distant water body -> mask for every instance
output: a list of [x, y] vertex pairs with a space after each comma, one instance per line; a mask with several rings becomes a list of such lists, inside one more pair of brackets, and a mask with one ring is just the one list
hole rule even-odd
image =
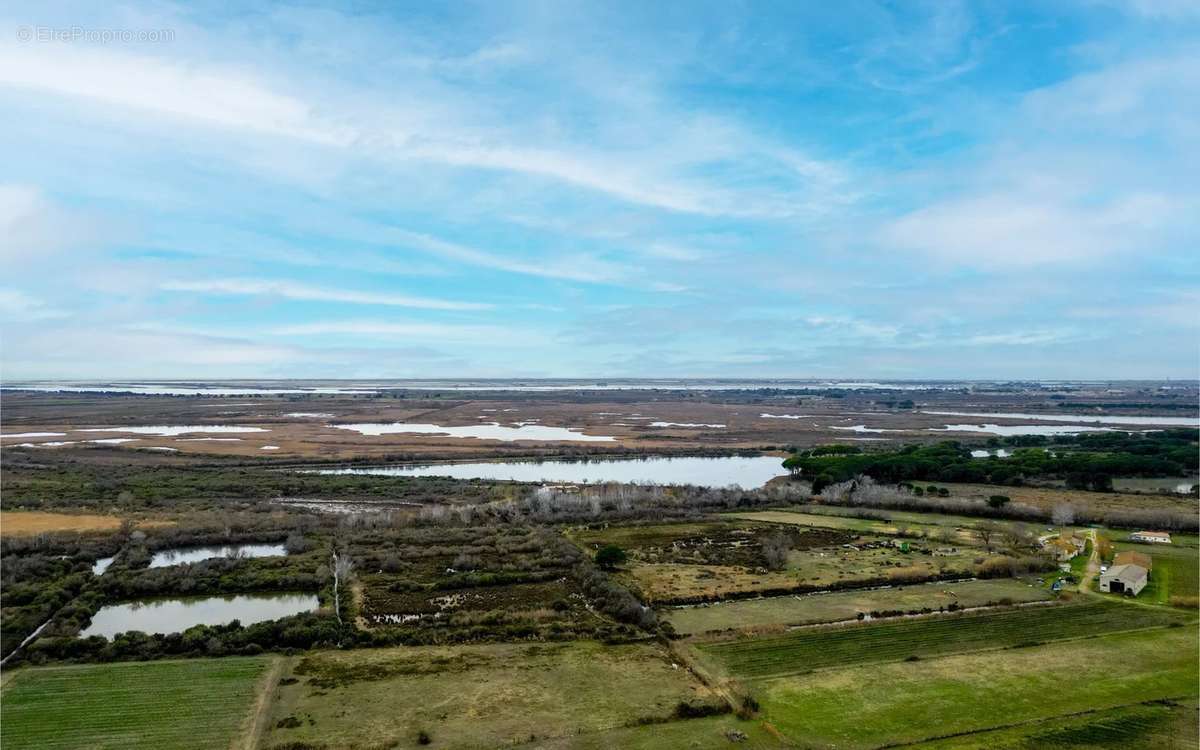
[[181, 396], [244, 396], [321, 394], [330, 395], [368, 395], [390, 390], [449, 391], [461, 392], [482, 391], [503, 391], [526, 392], [661, 390], [716, 391], [767, 389], [794, 390], [943, 390], [962, 387], [962, 383], [946, 381], [852, 381], [773, 379], [753, 380], [689, 379], [615, 379], [611, 380], [545, 379], [465, 380], [387, 380], [354, 382], [297, 380], [293, 381], [25, 381], [6, 384], [3, 389], [18, 391], [81, 393], [126, 393], [142, 395]]
[[1034, 420], [1091, 424], [1136, 425], [1157, 425], [1200, 426], [1200, 418], [1192, 417], [1162, 416], [1128, 416], [1099, 414], [1082, 414], [1010, 413], [989, 413], [946, 411], [925, 411], [921, 413], [932, 415], [1023, 420]]

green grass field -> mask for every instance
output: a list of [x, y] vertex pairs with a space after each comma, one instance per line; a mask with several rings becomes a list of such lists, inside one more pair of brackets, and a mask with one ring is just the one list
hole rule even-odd
[[1019, 580], [995, 579], [953, 583], [939, 582], [870, 590], [837, 592], [825, 594], [774, 597], [717, 603], [706, 606], [683, 607], [667, 610], [663, 615], [679, 633], [686, 635], [730, 629], [769, 628], [773, 626], [801, 625], [852, 619], [860, 612], [895, 610], [906, 612], [928, 607], [934, 609], [955, 604], [961, 607], [974, 607], [1005, 600], [1017, 603], [1050, 599], [1050, 595], [1044, 587], [1031, 586]]
[[1200, 746], [1197, 717], [1197, 702], [1192, 700], [1179, 703], [1173, 701], [1145, 703], [1086, 712], [1070, 716], [1030, 722], [1016, 727], [971, 733], [967, 735], [921, 743], [911, 746], [920, 750], [1082, 750], [1106, 750], [1114, 747], [1137, 748], [1141, 750], [1175, 750]]
[[1061, 606], [1039, 606], [841, 626], [807, 628], [784, 635], [698, 644], [698, 650], [736, 678], [750, 679], [803, 673], [819, 669], [873, 662], [897, 661], [914, 657], [923, 658], [977, 650], [1003, 648], [1133, 629], [1160, 627], [1190, 619], [1186, 614], [1118, 602], [1094, 600], [1086, 603]]
[[[426, 732], [435, 748], [489, 748], [521, 743], [558, 743], [575, 736], [588, 737], [644, 723], [670, 720], [680, 703], [720, 706], [724, 703], [681, 666], [673, 666], [670, 656], [658, 645], [607, 645], [583, 641], [570, 643], [473, 645], [450, 647], [422, 647], [310, 653], [298, 659], [277, 690], [263, 747], [269, 748], [290, 743], [309, 743], [324, 748], [415, 747], [420, 732]], [[598, 739], [592, 744], [607, 745], [606, 740]], [[715, 728], [710, 733], [724, 742]]]
[[224, 750], [249, 727], [258, 684], [271, 661], [269, 657], [233, 657], [229, 658], [21, 669], [6, 680], [0, 704], [0, 744], [7, 750], [129, 749], [164, 750]]
[[[1025, 649], [960, 654], [926, 661], [868, 665], [751, 683], [766, 718], [788, 737], [817, 747], [864, 748], [925, 740], [961, 733], [992, 730], [1076, 713], [1169, 698], [1189, 700], [1197, 696], [1197, 629], [1193, 627], [1116, 634]], [[1137, 743], [1106, 747], [1143, 747]], [[1069, 737], [1061, 734], [1060, 745]]]

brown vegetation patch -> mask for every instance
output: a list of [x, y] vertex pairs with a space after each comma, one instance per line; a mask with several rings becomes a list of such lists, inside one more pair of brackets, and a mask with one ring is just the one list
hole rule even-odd
[[[0, 511], [0, 536], [15, 536], [57, 532], [102, 533], [114, 532], [120, 528], [123, 519], [116, 516], [89, 514], [73, 514], [27, 511], [18, 511], [4, 512]], [[144, 521], [137, 524], [142, 527], [155, 527], [173, 525], [168, 521]]]

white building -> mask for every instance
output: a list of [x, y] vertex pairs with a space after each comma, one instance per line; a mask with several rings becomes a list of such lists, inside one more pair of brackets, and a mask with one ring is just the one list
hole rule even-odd
[[1148, 571], [1139, 565], [1130, 564], [1112, 566], [1100, 576], [1100, 590], [1105, 592], [1131, 595], [1136, 596], [1145, 586], [1148, 580]]
[[1171, 544], [1172, 541], [1169, 533], [1156, 531], [1138, 531], [1130, 534], [1130, 540], [1139, 542]]

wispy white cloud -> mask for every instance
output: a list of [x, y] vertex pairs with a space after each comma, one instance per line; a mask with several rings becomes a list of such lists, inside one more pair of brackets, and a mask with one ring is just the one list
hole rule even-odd
[[[1200, 108], [1191, 94], [1200, 84], [1200, 56], [1167, 54], [1155, 58], [1119, 63], [1032, 92], [1023, 99], [997, 139], [976, 151], [973, 158], [937, 174], [935, 180], [952, 187], [919, 207], [884, 224], [875, 239], [882, 248], [919, 253], [940, 261], [943, 268], [958, 266], [994, 271], [1049, 267], [1093, 269], [1105, 266], [1113, 257], [1166, 253], [1198, 228], [1200, 192], [1188, 175], [1197, 167]], [[1134, 139], [1149, 154], [1171, 155], [1165, 162], [1129, 148]]]
[[571, 281], [588, 282], [609, 282], [624, 279], [629, 276], [629, 268], [585, 255], [568, 255], [541, 261], [524, 261], [499, 253], [490, 252], [443, 240], [429, 235], [412, 232], [396, 228], [387, 228], [385, 236], [398, 243], [440, 257], [475, 266], [519, 274]]
[[488, 303], [465, 302], [402, 295], [327, 288], [289, 281], [254, 279], [216, 279], [214, 280], [192, 281], [175, 280], [163, 283], [160, 287], [163, 291], [232, 295], [268, 296], [288, 299], [346, 303], [350, 304], [394, 306], [438, 310], [485, 310], [494, 307]]
[[99, 244], [109, 240], [115, 235], [112, 227], [90, 215], [65, 209], [46, 195], [40, 188], [26, 184], [0, 183], [0, 259], [11, 264], [7, 270], [10, 274], [18, 270], [16, 264], [36, 263], [69, 249], [84, 247], [87, 252], [94, 252]]
[[478, 345], [510, 345], [514, 343], [532, 344], [545, 343], [547, 338], [533, 331], [523, 330], [513, 326], [451, 324], [370, 320], [324, 320], [267, 328], [264, 333], [277, 336], [350, 335], [382, 339], [426, 339], [461, 343], [468, 342]]
[[[135, 118], [154, 115], [185, 124], [260, 135], [279, 136], [372, 159], [426, 161], [446, 166], [516, 173], [597, 192], [626, 202], [670, 211], [719, 216], [787, 216], [818, 209], [831, 197], [842, 170], [833, 165], [772, 142], [738, 125], [708, 117], [699, 132], [689, 133], [689, 120], [662, 115], [663, 123], [676, 132], [674, 140], [664, 133], [659, 144], [592, 146], [561, 139], [559, 145], [532, 144], [524, 133], [497, 127], [482, 129], [469, 120], [482, 115], [467, 108], [461, 92], [449, 93], [437, 110], [458, 120], [430, 120], [418, 114], [430, 104], [415, 97], [398, 105], [382, 105], [378, 92], [359, 89], [341, 96], [284, 91], [254, 68], [196, 60], [183, 62], [152, 55], [76, 46], [27, 44], [0, 46], [0, 86], [90, 100], [110, 108], [133, 110]], [[748, 164], [764, 159], [792, 170], [798, 179], [790, 188], [728, 188], [685, 174], [736, 157]], [[372, 102], [370, 109], [352, 103], [355, 97]], [[778, 170], [756, 167], [765, 177]]]
[[28, 322], [68, 317], [69, 313], [29, 294], [21, 290], [0, 288], [0, 321], [11, 323], [16, 322]]
[[1011, 331], [996, 333], [970, 335], [960, 341], [955, 342], [970, 346], [982, 347], [987, 346], [1014, 346], [1019, 347], [1055, 344], [1085, 338], [1080, 332], [1060, 329], [1050, 330]]
[[1132, 14], [1156, 20], [1164, 19], [1178, 21], [1185, 21], [1200, 18], [1200, 5], [1192, 0], [1101, 0], [1101, 3]]
[[1140, 240], [1179, 213], [1173, 199], [1164, 195], [1131, 195], [1098, 203], [1070, 202], [1062, 196], [1042, 195], [1035, 191], [1018, 191], [944, 200], [913, 212], [887, 225], [879, 238], [885, 246], [921, 252], [950, 264], [992, 269], [1019, 268], [1083, 261], [1100, 261], [1112, 253], [1136, 251], [1144, 247]]

